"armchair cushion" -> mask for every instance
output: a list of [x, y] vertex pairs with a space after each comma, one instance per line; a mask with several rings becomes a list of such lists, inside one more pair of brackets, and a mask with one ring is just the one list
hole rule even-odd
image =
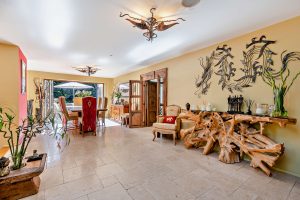
[[169, 130], [176, 130], [176, 124], [161, 123], [153, 123], [153, 127], [155, 128]]
[[163, 123], [174, 124], [175, 124], [176, 120], [176, 116], [164, 116]]

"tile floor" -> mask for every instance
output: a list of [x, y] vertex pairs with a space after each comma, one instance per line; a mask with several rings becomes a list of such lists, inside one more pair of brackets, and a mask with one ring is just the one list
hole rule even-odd
[[77, 133], [72, 133], [70, 146], [66, 147], [61, 153], [54, 140], [48, 136], [40, 136], [32, 142], [31, 149], [36, 149], [40, 152], [48, 152], [47, 168], [41, 176], [41, 186], [39, 194], [24, 199], [55, 199], [64, 200], [72, 199], [85, 200], [89, 199], [118, 200], [150, 200], [154, 199], [165, 200], [184, 199], [188, 200], [199, 199], [237, 199], [241, 200], [254, 199], [279, 199], [300, 200], [300, 179], [286, 174], [275, 172], [273, 177], [268, 177], [258, 170], [254, 169], [246, 162], [235, 164], [225, 164], [218, 161], [216, 153], [205, 157], [199, 149], [185, 149], [181, 143], [174, 147], [171, 139], [161, 138], [152, 143], [151, 128], [144, 128], [130, 129], [119, 126], [112, 126], [100, 131], [96, 136], [87, 136], [83, 138]]

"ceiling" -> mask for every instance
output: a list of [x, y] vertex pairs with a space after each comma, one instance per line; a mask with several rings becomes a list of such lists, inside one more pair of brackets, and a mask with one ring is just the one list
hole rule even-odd
[[[232, 38], [299, 15], [300, 11], [300, 0], [201, 0], [199, 4], [191, 8], [184, 8], [179, 0], [44, 0], [40, 1], [34, 0], [0, 0], [0, 41], [18, 45], [24, 52], [28, 60], [28, 69], [33, 70], [83, 75], [71, 67], [89, 64], [99, 65], [101, 69], [93, 76], [106, 77], [115, 77], [170, 58]], [[181, 17], [187, 20], [163, 32], [158, 32], [158, 38], [151, 43], [142, 36], [143, 31], [133, 27], [129, 22], [119, 17], [120, 12], [129, 13], [134, 16], [149, 16], [149, 10], [152, 6], [157, 8], [156, 15], [165, 19]]]

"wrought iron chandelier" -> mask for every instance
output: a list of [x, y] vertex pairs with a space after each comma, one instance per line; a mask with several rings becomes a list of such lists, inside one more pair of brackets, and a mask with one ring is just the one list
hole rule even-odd
[[96, 73], [96, 72], [100, 70], [99, 68], [92, 66], [82, 66], [78, 67], [75, 67], [73, 68], [80, 72], [85, 73], [89, 76], [91, 76], [91, 75]]
[[137, 18], [133, 17], [128, 14], [122, 14], [122, 12], [120, 13], [120, 17], [124, 17], [127, 16], [126, 20], [135, 25], [133, 26], [146, 31], [146, 32], [142, 34], [147, 38], [147, 40], [152, 42], [153, 39], [158, 37], [157, 36], [156, 31], [164, 31], [170, 28], [175, 25], [179, 24], [178, 20], [186, 21], [186, 20], [182, 18], [178, 18], [174, 20], [158, 20], [158, 19], [154, 17], [154, 12], [156, 9], [157, 8], [152, 8], [150, 9], [151, 17], [147, 18], [148, 19]]

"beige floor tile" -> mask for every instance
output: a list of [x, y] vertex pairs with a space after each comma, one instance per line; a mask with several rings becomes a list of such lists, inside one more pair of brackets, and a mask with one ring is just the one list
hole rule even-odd
[[115, 184], [118, 183], [118, 179], [114, 176], [110, 176], [108, 177], [102, 178], [101, 180], [104, 187], [107, 187]]
[[69, 191], [68, 191], [66, 186], [63, 184], [61, 185], [59, 185], [45, 190], [45, 199], [48, 200], [63, 200], [61, 199], [67, 200], [71, 199]]
[[180, 199], [184, 200], [193, 199], [196, 198], [191, 194], [185, 191], [184, 189], [173, 182], [169, 180], [164, 177], [159, 177], [157, 178], [152, 180], [142, 185], [155, 199], [160, 200], [169, 200]]
[[234, 192], [229, 196], [231, 199], [242, 200], [258, 200], [262, 199], [257, 193], [248, 189], [248, 190], [246, 189], [240, 188]]
[[44, 170], [44, 172], [40, 175], [41, 181], [40, 189], [43, 190], [59, 185], [63, 183], [63, 179], [62, 168], [60, 167], [54, 167], [52, 168], [48, 168]]
[[64, 184], [67, 190], [68, 192], [69, 190], [69, 197], [73, 199], [86, 195], [93, 192], [98, 191], [103, 189], [103, 186], [100, 180], [96, 175], [91, 175], [93, 176], [89, 176], [72, 181], [66, 184]]
[[134, 187], [130, 189], [128, 189], [128, 192], [131, 197], [135, 200], [155, 200], [155, 198], [147, 191], [141, 186], [140, 185], [135, 187]]
[[120, 184], [115, 184], [109, 187], [105, 188], [102, 190], [92, 193], [88, 195], [89, 200], [111, 200], [130, 200], [132, 199], [125, 190]]
[[178, 185], [186, 191], [187, 191], [192, 194], [196, 197], [200, 196], [206, 192], [214, 187], [214, 182], [213, 182], [206, 177], [209, 176], [209, 172], [206, 171], [201, 169], [197, 169], [191, 173], [185, 175], [179, 178], [174, 180], [177, 185]]
[[225, 200], [232, 200], [232, 198], [225, 192], [221, 189], [217, 187], [215, 187], [211, 189], [202, 195], [197, 198], [197, 200], [222, 200], [220, 199]]
[[95, 171], [93, 167], [88, 165], [89, 164], [85, 164], [74, 168], [66, 169], [63, 170], [63, 175], [64, 183], [66, 183], [77, 179], [91, 175], [95, 175]]
[[97, 175], [98, 175], [98, 177], [102, 179], [103, 178], [115, 175], [115, 174], [122, 173], [124, 170], [116, 163], [112, 163], [110, 164], [104, 165], [96, 168], [95, 170]]
[[87, 195], [85, 195], [84, 196], [74, 199], [76, 200], [89, 200]]
[[202, 149], [185, 149], [181, 141], [174, 147], [172, 140], [164, 137], [152, 142], [151, 128], [131, 129], [118, 126], [105, 128], [105, 132], [100, 132], [95, 136], [82, 137], [75, 132], [70, 135], [71, 139], [71, 144], [62, 151], [57, 148], [56, 141], [45, 135], [34, 138], [33, 142], [27, 151], [31, 153], [33, 149], [48, 153], [47, 167], [41, 176], [41, 185], [39, 194], [25, 199], [57, 199], [61, 200], [76, 199], [84, 200], [89, 199], [146, 199], [166, 200], [171, 199], [232, 199], [252, 200], [271, 199], [283, 199], [298, 200], [300, 192], [300, 179], [283, 173], [275, 172], [272, 177], [268, 177], [262, 172], [249, 166], [249, 162], [244, 161], [236, 164], [226, 164], [218, 161], [218, 154], [202, 155]]

